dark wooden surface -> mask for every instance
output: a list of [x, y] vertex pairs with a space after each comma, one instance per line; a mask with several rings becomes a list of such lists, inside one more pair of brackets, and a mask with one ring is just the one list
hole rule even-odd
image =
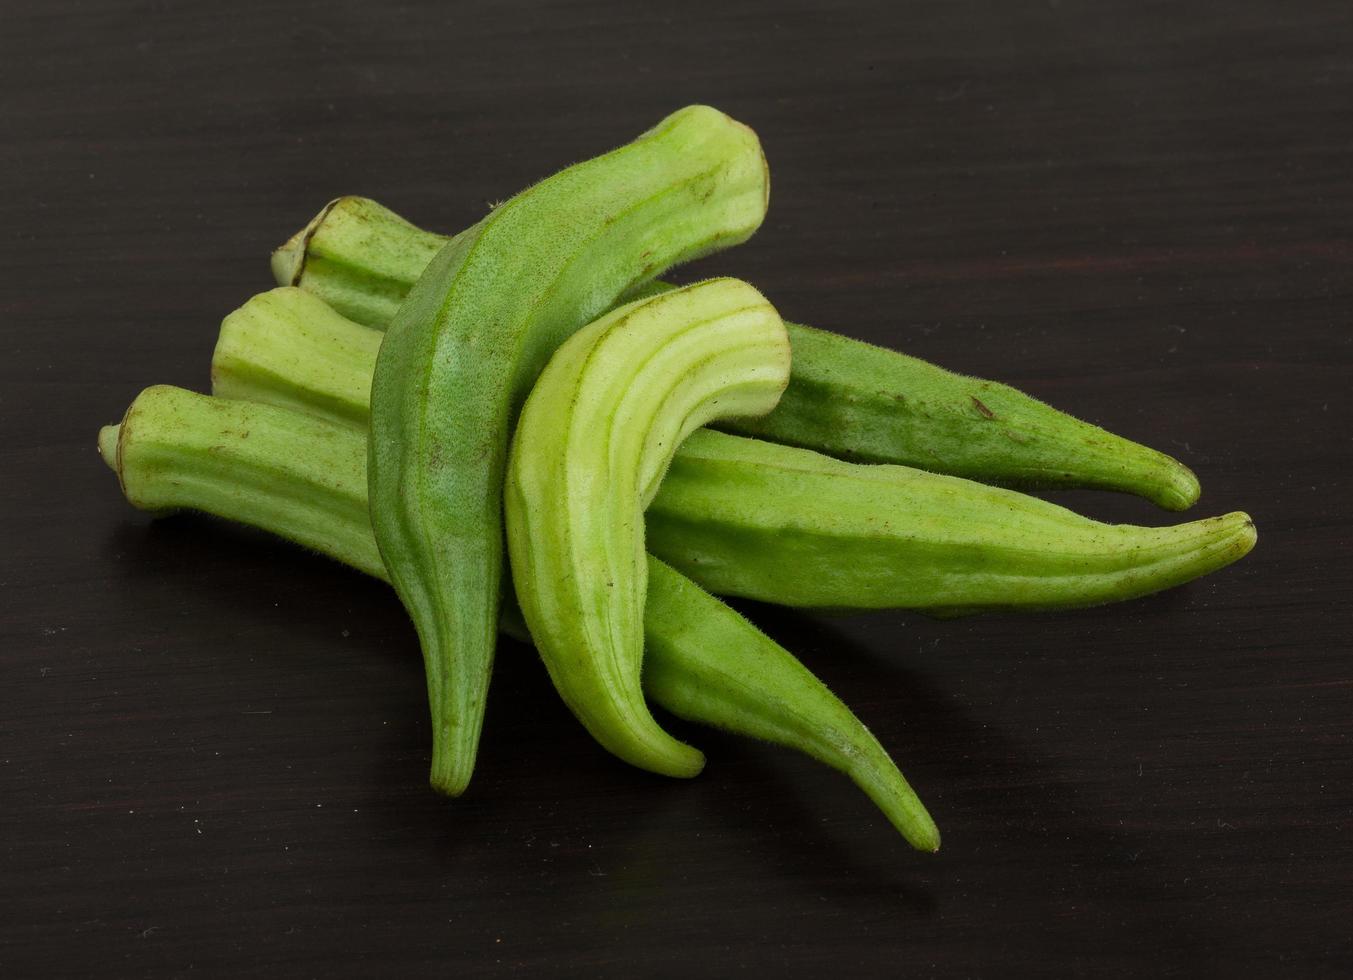
[[[627, 3], [5, 3], [0, 8], [0, 896], [0, 973], [7, 975], [664, 975], [1346, 975], [1353, 963], [1353, 663], [1350, 659], [1350, 370], [1353, 360], [1353, 11], [1348, 3], [932, 2], [793, 9], [771, 2], [644, 8]], [[455, 230], [532, 180], [630, 138], [675, 107], [698, 100], [716, 104], [760, 131], [774, 172], [772, 214], [754, 242], [693, 269], [751, 278], [791, 317], [905, 349], [956, 369], [1006, 380], [1079, 415], [1180, 456], [1201, 474], [1199, 516], [1246, 508], [1261, 532], [1253, 555], [1210, 579], [1140, 602], [1080, 613], [935, 622], [905, 613], [830, 618], [746, 608], [826, 679], [893, 750], [945, 831], [939, 856], [911, 853], [852, 785], [804, 758], [715, 733], [678, 728], [709, 751], [707, 774], [684, 785], [648, 777], [603, 756], [560, 706], [532, 652], [512, 645], [500, 653], [479, 773], [466, 798], [446, 803], [425, 790], [428, 736], [415, 638], [392, 592], [262, 536], [191, 516], [154, 521], [128, 508], [94, 450], [94, 433], [151, 382], [203, 388], [218, 320], [267, 282], [267, 251], [336, 194], [367, 193], [428, 226]], [[1140, 501], [1075, 492], [1057, 498], [1105, 520], [1168, 521]]]

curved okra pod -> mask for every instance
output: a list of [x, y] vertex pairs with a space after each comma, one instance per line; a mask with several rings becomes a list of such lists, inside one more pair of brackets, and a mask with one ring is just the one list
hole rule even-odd
[[[154, 511], [194, 509], [271, 532], [388, 582], [367, 514], [366, 432], [287, 408], [207, 397], [165, 385], [144, 390], [129, 409], [122, 424], [104, 427], [99, 436], [99, 450], [135, 506]], [[798, 749], [845, 773], [872, 799], [913, 847], [934, 852], [940, 834], [919, 800], [878, 741], [852, 713], [795, 658], [728, 607], [652, 557], [648, 560], [649, 600], [645, 608], [645, 691], [656, 703], [682, 718]], [[499, 628], [518, 639], [530, 640], [510, 594], [503, 605]]]
[[790, 347], [778, 314], [754, 288], [736, 280], [719, 278], [619, 307], [563, 343], [540, 375], [522, 411], [512, 444], [504, 493], [508, 545], [517, 597], [532, 635], [557, 689], [573, 712], [605, 748], [634, 765], [673, 776], [694, 776], [704, 763], [700, 753], [666, 734], [647, 711], [640, 684], [643, 650], [643, 614], [647, 588], [643, 514], [679, 445], [696, 428], [715, 418], [762, 414], [774, 407], [789, 377]]
[[[761, 418], [726, 422], [720, 428], [815, 450], [850, 461], [894, 463], [1015, 488], [1083, 487], [1135, 493], [1173, 511], [1189, 508], [1199, 497], [1198, 481], [1189, 469], [1171, 457], [1076, 419], [1006, 385], [963, 376], [909, 356], [818, 329], [787, 322], [794, 354], [791, 382], [776, 410]], [[347, 317], [382, 330], [437, 249], [449, 239], [418, 228], [369, 198], [347, 197], [337, 199], [272, 255], [275, 281], [313, 292]]]
[[649, 556], [649, 594], [645, 611], [646, 652], [643, 679], [645, 693], [669, 712], [686, 719], [795, 748], [844, 773], [871, 798], [899, 832], [918, 850], [937, 851], [941, 843], [938, 829], [885, 750], [846, 705], [831, 693], [805, 666], [739, 614], [663, 562]]
[[[701, 429], [682, 444], [647, 514], [648, 550], [713, 592], [800, 606], [913, 608], [951, 614], [987, 609], [1034, 609], [1091, 605], [1150, 593], [1211, 572], [1243, 556], [1253, 545], [1256, 531], [1242, 512], [1167, 528], [1107, 525], [1019, 493], [900, 466], [851, 464], [803, 450]], [[298, 407], [337, 421], [364, 427], [378, 332], [345, 319], [311, 294], [288, 286], [258, 295], [225, 319], [212, 363], [217, 394]]]
[[400, 307], [382, 343], [372, 382], [369, 472], [372, 524], [393, 583], [417, 627], [424, 654], [433, 722], [432, 786], [452, 796], [463, 791], [472, 775], [492, 657], [502, 572], [502, 478], [513, 418], [538, 373], [560, 342], [607, 309], [623, 294], [671, 265], [747, 239], [764, 217], [768, 193], [766, 164], [754, 132], [712, 108], [695, 106], [674, 113], [628, 145], [567, 169], [512, 198], [436, 255]]

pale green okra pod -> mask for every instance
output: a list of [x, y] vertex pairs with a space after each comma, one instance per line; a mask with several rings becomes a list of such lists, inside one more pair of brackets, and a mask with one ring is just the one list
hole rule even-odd
[[708, 280], [620, 307], [579, 331], [559, 348], [537, 380], [519, 418], [510, 453], [504, 492], [507, 538], [516, 595], [534, 641], [563, 700], [604, 747], [634, 765], [672, 776], [694, 776], [704, 763], [701, 754], [665, 733], [647, 711], [640, 684], [647, 577], [643, 512], [659, 486], [675, 451], [692, 431], [715, 418], [761, 415], [773, 408], [789, 379], [789, 342], [777, 312], [753, 287], [733, 279]]
[[[786, 323], [794, 353], [791, 382], [776, 409], [762, 418], [723, 422], [719, 428], [811, 449], [851, 461], [894, 463], [1020, 489], [1083, 487], [1135, 493], [1171, 510], [1185, 510], [1199, 499], [1199, 481], [1187, 467], [1166, 455], [1076, 419], [1006, 385], [956, 374], [913, 357], [800, 324]], [[345, 196], [334, 201], [272, 255], [272, 269], [278, 285], [294, 285], [318, 295], [345, 315], [372, 328], [385, 329], [403, 297], [448, 238], [418, 228], [371, 199]], [[655, 282], [645, 289], [672, 288]]]
[[437, 253], [400, 306], [381, 345], [372, 382], [368, 478], [373, 528], [393, 583], [418, 629], [425, 659], [433, 726], [432, 786], [453, 796], [465, 789], [473, 771], [493, 653], [503, 567], [502, 484], [507, 447], [516, 413], [545, 362], [564, 339], [614, 305], [620, 296], [673, 264], [743, 241], [755, 231], [764, 217], [768, 196], [766, 163], [754, 132], [711, 107], [694, 106], [676, 112], [626, 146], [558, 173], [510, 199]]
[[[648, 549], [710, 591], [805, 607], [915, 608], [945, 615], [993, 608], [1026, 610], [1090, 605], [1144, 595], [1209, 573], [1246, 554], [1256, 536], [1247, 516], [1239, 513], [1165, 528], [1102, 524], [1025, 494], [900, 466], [845, 463], [817, 453], [703, 429], [682, 443], [646, 515]], [[213, 390], [220, 395], [297, 407], [364, 430], [367, 423], [371, 374], [382, 334], [345, 318], [309, 293], [287, 286], [257, 295], [224, 320], [212, 364]]]
[[[388, 582], [367, 514], [366, 432], [290, 408], [204, 396], [165, 385], [145, 389], [130, 407], [122, 423], [101, 429], [98, 446], [133, 506], [156, 512], [190, 508], [268, 531]], [[645, 659], [643, 687], [652, 700], [681, 718], [780, 744], [807, 753], [847, 775], [866, 793], [913, 846], [930, 852], [939, 849], [939, 834], [931, 818], [885, 750], [852, 712], [797, 660], [740, 615], [661, 562], [648, 559], [648, 600], [644, 613]], [[500, 629], [519, 639], [530, 639], [510, 594], [503, 605]]]

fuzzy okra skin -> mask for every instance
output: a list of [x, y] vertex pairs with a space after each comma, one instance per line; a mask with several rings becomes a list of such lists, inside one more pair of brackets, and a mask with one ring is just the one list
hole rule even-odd
[[885, 608], [903, 606], [943, 617], [1002, 610], [1044, 610], [1090, 606], [1134, 598], [1187, 582], [1238, 560], [1252, 549], [1257, 536], [1251, 519], [1242, 511], [1164, 528], [1102, 524], [1039, 498], [958, 478], [892, 465], [859, 465], [760, 440], [703, 430], [690, 436], [669, 470], [647, 521], [648, 549], [713, 592], [789, 605], [825, 608]]
[[763, 221], [768, 198], [767, 164], [752, 130], [708, 106], [680, 109], [622, 148], [562, 171], [512, 198], [437, 253], [400, 306], [381, 345], [372, 382], [368, 477], [373, 527], [393, 583], [417, 627], [425, 659], [433, 727], [432, 786], [452, 796], [463, 791], [473, 771], [493, 653], [503, 565], [502, 486], [507, 447], [516, 413], [545, 361], [567, 337], [668, 266], [746, 240]]
[[121, 423], [101, 429], [98, 444], [103, 459], [116, 471], [126, 499], [137, 508], [154, 512], [193, 509], [260, 527], [373, 575], [384, 577], [386, 572], [372, 541], [367, 511], [366, 466], [367, 448], [365, 434], [312, 415], [273, 406], [206, 396], [161, 384], [144, 390], [129, 407]]
[[[167, 386], [156, 386], [138, 396], [120, 425], [108, 425], [99, 433], [99, 448], [133, 506], [153, 511], [197, 510], [276, 534], [388, 582], [367, 514], [366, 431], [283, 407], [209, 397]], [[730, 608], [658, 560], [648, 558], [649, 597], [644, 614], [646, 694], [678, 717], [803, 751], [849, 776], [876, 804], [914, 847], [931, 852], [939, 848], [938, 829], [894, 763], [866, 726], [798, 661]], [[510, 594], [501, 610], [500, 630], [518, 639], [530, 639]]]
[[[1027, 610], [1084, 606], [1147, 594], [1216, 570], [1244, 555], [1254, 544], [1256, 531], [1242, 512], [1167, 528], [1103, 524], [1016, 492], [900, 466], [851, 464], [812, 452], [701, 429], [683, 443], [647, 513], [648, 550], [713, 592], [806, 607], [913, 608], [947, 615], [993, 609]], [[313, 295], [287, 286], [256, 296], [224, 320], [212, 365], [217, 394], [302, 408], [335, 421], [364, 428], [378, 332], [341, 317]]]
[[[894, 463], [1024, 489], [1075, 487], [1122, 491], [1142, 496], [1169, 510], [1185, 510], [1199, 499], [1196, 475], [1173, 458], [1076, 419], [1006, 385], [962, 376], [910, 356], [814, 328], [787, 322], [794, 354], [791, 382], [775, 411], [761, 418], [729, 421], [720, 428], [815, 450], [850, 461]], [[389, 323], [403, 297], [447, 238], [420, 229], [369, 198], [345, 197], [334, 201], [271, 256], [273, 273], [279, 285], [294, 285], [316, 294], [346, 316], [379, 330]], [[654, 282], [649, 289], [671, 288]]]
[[783, 324], [772, 306], [753, 287], [733, 279], [713, 279], [622, 306], [579, 331], [559, 348], [538, 378], [521, 413], [511, 447], [504, 492], [507, 539], [516, 594], [532, 636], [558, 691], [576, 716], [605, 748], [637, 766], [672, 776], [695, 776], [703, 765], [701, 753], [667, 735], [649, 713], [642, 694], [643, 617], [647, 588], [643, 511], [655, 493], [675, 451], [692, 431], [715, 418], [763, 414], [773, 408], [788, 381], [790, 350]]
[[383, 334], [356, 324], [311, 294], [292, 288], [279, 288], [256, 295], [223, 319], [211, 363], [212, 392], [221, 397], [260, 401], [296, 408], [366, 430], [370, 422], [371, 383]]

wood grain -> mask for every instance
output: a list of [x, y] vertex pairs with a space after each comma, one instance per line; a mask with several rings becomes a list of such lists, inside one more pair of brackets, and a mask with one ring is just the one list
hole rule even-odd
[[[1199, 4], [974, 0], [808, 6], [753, 2], [656, 7], [606, 2], [192, 4], [10, 0], [0, 6], [0, 487], [0, 972], [7, 976], [438, 975], [1346, 975], [1353, 964], [1353, 707], [1349, 377], [1353, 364], [1353, 8], [1341, 0]], [[478, 777], [465, 799], [447, 804], [426, 791], [428, 728], [414, 634], [388, 589], [262, 536], [189, 515], [154, 522], [126, 506], [94, 450], [94, 433], [151, 382], [202, 388], [219, 318], [267, 283], [266, 253], [333, 195], [367, 193], [428, 226], [455, 230], [532, 180], [630, 137], [673, 108], [696, 100], [714, 103], [760, 131], [773, 166], [772, 216], [752, 244], [689, 269], [748, 277], [789, 315], [1004, 381], [1187, 461], [1205, 486], [1199, 514], [1250, 510], [1261, 541], [1247, 560], [1205, 581], [1139, 602], [1073, 614], [933, 622], [912, 614], [824, 617], [745, 607], [825, 678], [895, 753], [945, 832], [940, 856], [912, 854], [848, 782], [803, 758], [672, 723], [709, 753], [707, 774], [687, 785], [653, 779], [605, 758], [559, 704], [531, 651], [501, 652]], [[1138, 501], [1078, 492], [1057, 498], [1100, 518], [1160, 524], [1169, 518]]]

